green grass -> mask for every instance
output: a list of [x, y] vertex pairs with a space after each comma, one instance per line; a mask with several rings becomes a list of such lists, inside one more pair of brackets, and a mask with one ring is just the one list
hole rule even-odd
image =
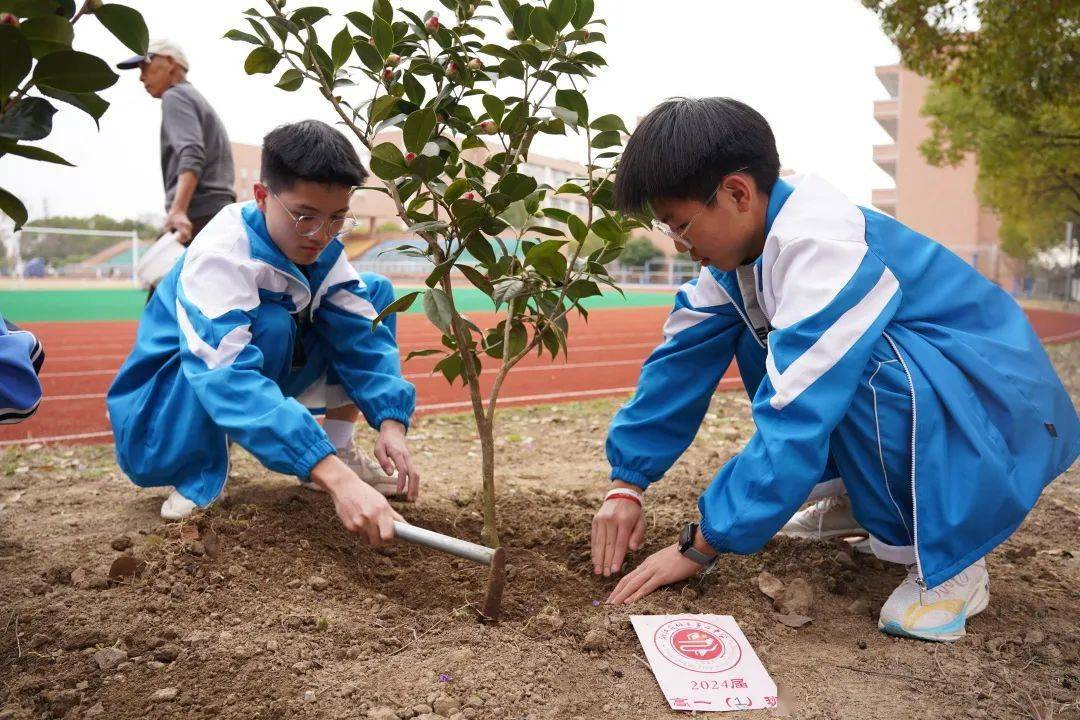
[[[146, 298], [145, 291], [133, 289], [98, 289], [42, 290], [0, 290], [0, 311], [4, 318], [14, 322], [69, 321], [103, 321], [136, 320], [140, 317]], [[585, 304], [590, 309], [667, 306], [672, 302], [671, 294], [663, 292], [626, 291], [626, 298], [610, 291], [602, 296], [588, 299]], [[462, 312], [490, 311], [494, 308], [491, 300], [480, 291], [472, 288], [454, 291]], [[422, 305], [417, 301], [408, 312], [422, 312]], [[396, 289], [399, 295], [417, 288], [401, 287]]]

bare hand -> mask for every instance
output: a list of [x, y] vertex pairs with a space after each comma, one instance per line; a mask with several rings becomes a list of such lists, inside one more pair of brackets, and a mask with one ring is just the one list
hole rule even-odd
[[397, 493], [406, 492], [407, 501], [414, 502], [418, 496], [421, 477], [411, 464], [411, 459], [406, 443], [406, 427], [396, 420], [386, 420], [381, 424], [379, 435], [374, 447], [375, 456], [384, 472], [391, 476], [396, 471], [398, 484]]
[[623, 578], [609, 596], [607, 602], [611, 604], [630, 604], [649, 594], [660, 587], [686, 579], [702, 571], [703, 566], [683, 556], [675, 543], [649, 556], [634, 570]]
[[631, 500], [616, 498], [611, 498], [604, 502], [592, 520], [591, 547], [595, 574], [608, 576], [621, 570], [628, 549], [637, 550], [644, 541], [646, 526], [642, 507]]
[[393, 524], [395, 520], [403, 521], [402, 516], [397, 513], [382, 494], [363, 481], [335, 455], [328, 455], [312, 469], [311, 480], [326, 490], [331, 495], [337, 515], [347, 531], [363, 536], [372, 546], [380, 546], [391, 541], [394, 537]]
[[177, 232], [177, 240], [183, 245], [188, 245], [192, 239], [193, 229], [193, 225], [190, 219], [186, 213], [181, 211], [173, 211], [167, 217], [165, 223], [165, 229]]

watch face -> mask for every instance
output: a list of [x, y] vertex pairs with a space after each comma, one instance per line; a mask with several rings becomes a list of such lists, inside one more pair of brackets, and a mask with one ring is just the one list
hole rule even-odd
[[692, 546], [697, 523], [688, 522], [683, 528], [680, 534], [678, 542], [679, 550], [681, 552], [685, 552], [688, 548]]

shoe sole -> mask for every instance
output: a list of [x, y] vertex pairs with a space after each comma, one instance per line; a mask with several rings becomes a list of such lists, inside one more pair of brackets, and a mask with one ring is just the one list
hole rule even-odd
[[794, 530], [788, 531], [782, 529], [779, 534], [788, 537], [799, 539], [813, 540], [818, 539], [830, 539], [857, 536], [866, 536], [867, 532], [864, 528], [856, 526], [856, 527], [821, 531], [813, 530]]
[[884, 623], [879, 619], [878, 629], [886, 634], [912, 639], [936, 642], [953, 642], [960, 639], [966, 635], [966, 621], [985, 610], [989, 602], [988, 583], [981, 584], [975, 595], [968, 603], [963, 612], [953, 621], [937, 628], [918, 631], [908, 630], [895, 621]]

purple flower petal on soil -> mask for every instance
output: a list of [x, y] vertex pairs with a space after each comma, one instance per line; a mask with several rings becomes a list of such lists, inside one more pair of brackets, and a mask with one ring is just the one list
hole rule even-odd
[[592, 603], [593, 606], [596, 607], [600, 606], [601, 602], [598, 600], [593, 600]]
[[445, 673], [441, 673], [438, 678], [439, 682], [444, 683], [450, 682], [452, 679], [450, 675]]

